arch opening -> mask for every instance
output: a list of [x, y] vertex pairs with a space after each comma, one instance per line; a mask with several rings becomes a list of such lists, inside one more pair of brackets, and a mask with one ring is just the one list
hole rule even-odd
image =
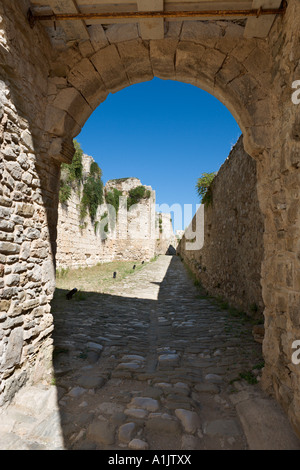
[[[95, 375], [99, 374], [99, 364], [102, 364], [102, 377], [105, 381], [102, 394], [113, 393], [111, 387], [116, 379], [123, 380], [119, 387], [124, 393], [131, 393], [126, 388], [129, 382], [125, 379], [131, 378], [138, 389], [141, 385], [141, 381], [146, 377], [152, 381], [152, 392], [158, 391], [160, 387], [156, 387], [162, 377], [159, 378], [159, 373], [165, 374], [165, 381], [168, 376], [170, 363], [164, 362], [163, 353], [169, 354], [170, 362], [174, 361], [171, 367], [175, 366], [174, 378], [177, 377], [177, 381], [184, 381], [184, 374], [180, 369], [179, 364], [183, 365], [187, 355], [208, 355], [209, 343], [213, 339], [207, 340], [204, 347], [199, 338], [195, 338], [191, 330], [198, 331], [198, 335], [205, 335], [210, 327], [206, 322], [210, 322], [212, 318], [205, 318], [204, 325], [201, 325], [201, 310], [207, 306], [206, 300], [199, 299], [204, 292], [200, 289], [191, 295], [182, 294], [182, 288], [186, 291], [188, 284], [192, 290], [197, 286], [193, 286], [191, 281], [187, 280], [179, 256], [169, 257], [168, 261], [164, 255], [156, 261], [149, 262], [152, 256], [142, 265], [147, 255], [146, 248], [146, 238], [143, 239], [144, 253], [138, 243], [134, 255], [126, 251], [131, 240], [126, 239], [126, 249], [120, 244], [117, 249], [119, 263], [110, 262], [89, 269], [96, 281], [89, 277], [88, 269], [80, 269], [76, 272], [64, 272], [68, 265], [63, 266], [60, 272], [62, 276], [58, 281], [58, 288], [52, 304], [55, 328], [54, 332], [56, 356], [55, 358], [56, 370], [71, 364], [70, 353], [70, 343], [76, 344], [77, 357], [81, 356], [77, 367], [90, 361], [91, 369]], [[58, 231], [60, 236], [70, 241], [67, 249], [70, 261], [76, 250], [76, 243], [80, 237], [84, 238], [84, 229], [82, 234], [72, 235], [66, 228], [68, 212], [63, 224]], [[253, 171], [254, 160], [245, 153], [240, 140], [238, 159], [239, 163], [233, 172], [246, 171], [246, 167], [250, 164], [249, 172]], [[80, 315], [80, 322], [73, 325], [65, 320], [69, 332], [67, 342], [62, 323], [63, 313], [66, 309], [71, 313], [73, 308], [76, 315]], [[99, 351], [93, 350], [91, 346], [78, 342], [78, 337], [82, 337], [84, 331], [92, 342], [104, 347], [103, 356], [99, 356]], [[96, 160], [102, 168], [102, 161], [110, 158], [106, 145], [101, 139], [101, 135], [97, 133], [97, 138], [101, 140], [101, 147]], [[218, 343], [218, 350], [214, 342], [211, 346], [214, 351], [225, 355], [230, 340], [228, 335], [226, 340], [222, 339]], [[261, 345], [252, 340], [252, 346], [255, 351], [255, 359], [252, 357], [253, 367], [261, 364]], [[75, 285], [79, 289], [78, 302], [74, 301], [76, 293], [72, 305], [64, 298], [67, 292]], [[110, 365], [111, 381], [104, 372], [107, 356], [113, 351], [117, 366], [112, 361]], [[147, 327], [149, 317], [153, 331], [153, 337], [145, 339], [142, 329]], [[235, 369], [226, 371], [226, 380], [234, 380], [239, 375]], [[219, 312], [215, 317], [213, 310], [209, 310], [216, 321], [225, 320], [226, 316]], [[110, 307], [115, 314], [113, 323], [104, 312]], [[208, 268], [208, 259], [211, 254], [206, 254], [206, 259], [201, 262], [202, 266], [206, 265], [207, 269], [203, 274], [214, 271]], [[187, 252], [183, 250], [181, 255], [192, 268], [196, 267], [187, 256]], [[250, 197], [253, 201], [253, 191], [256, 185], [255, 174], [252, 174], [252, 186], [250, 190]], [[160, 327], [168, 326], [168, 334], [160, 339], [155, 338], [162, 334]], [[93, 233], [93, 226], [90, 232], [98, 244], [102, 247], [102, 242], [99, 236]], [[116, 125], [114, 131], [123, 145], [124, 140]], [[86, 142], [92, 137], [86, 132], [85, 139], [81, 140], [80, 135], [76, 138], [81, 142]], [[66, 425], [65, 438], [67, 444], [72, 447]], [[144, 183], [153, 185], [150, 176], [144, 182], [145, 176], [139, 179]], [[153, 348], [153, 358], [148, 357], [147, 347]], [[217, 215], [214, 221], [210, 220], [218, 231]], [[117, 164], [119, 159], [115, 158], [114, 165], [115, 171], [119, 171]], [[176, 292], [176, 300], [172, 302], [171, 291]], [[80, 379], [81, 383], [86, 385], [87, 373], [84, 377]], [[111, 146], [116, 147], [112, 140], [112, 136], [107, 137]], [[231, 267], [232, 271], [242, 264], [240, 258], [235, 267]], [[136, 338], [127, 341], [127, 347], [124, 343], [127, 336]], [[199, 275], [199, 259], [197, 259], [196, 271]], [[132, 269], [133, 265], [137, 267], [129, 275], [127, 269]], [[89, 313], [88, 319], [83, 313], [88, 307]], [[115, 395], [113, 401], [115, 407], [119, 397]], [[155, 119], [155, 125], [159, 126], [160, 116]], [[70, 389], [73, 384], [71, 375], [68, 384]], [[145, 107], [144, 112], [149, 119], [148, 107]], [[116, 110], [113, 106], [112, 116], [117, 116]], [[125, 117], [129, 122], [131, 117], [128, 112]], [[136, 176], [141, 177], [136, 164]], [[122, 179], [123, 173], [117, 173], [118, 179]], [[203, 257], [203, 253], [197, 251], [198, 258]], [[146, 436], [152, 442], [151, 431]], [[146, 118], [144, 126], [148, 129], [149, 125]], [[240, 373], [247, 366], [243, 363]], [[128, 110], [128, 103], [125, 101], [124, 107]], [[153, 128], [149, 132], [153, 140]], [[134, 136], [128, 136], [129, 144]], [[172, 173], [181, 172], [178, 167]], [[102, 340], [98, 339], [100, 328]], [[90, 249], [92, 243], [89, 238], [88, 244]], [[247, 160], [247, 164], [243, 167], [243, 160]], [[190, 346], [187, 352], [186, 347], [187, 341]], [[96, 357], [98, 362], [94, 365], [93, 361]], [[111, 155], [115, 154], [116, 150], [112, 149]], [[153, 186], [155, 190], [159, 193], [159, 188]], [[194, 294], [198, 295], [198, 300], [194, 299]], [[91, 256], [86, 260], [92, 263]], [[249, 323], [246, 329], [249, 336]], [[115, 271], [118, 277], [112, 277]], [[102, 114], [107, 115], [107, 108]], [[157, 268], [156, 275], [154, 268], [155, 264]], [[239, 175], [235, 174], [235, 178], [239, 179]], [[102, 132], [108, 132], [105, 127]], [[113, 99], [118, 100], [117, 94]], [[185, 154], [184, 161], [188, 161]], [[197, 325], [197, 316], [200, 323]], [[110, 340], [114, 341], [111, 347]], [[60, 383], [59, 376], [56, 382]], [[170, 161], [170, 156], [165, 158]], [[118, 239], [113, 242], [118, 244]], [[126, 273], [125, 279], [121, 278]], [[195, 106], [195, 100], [191, 105]], [[112, 106], [108, 102], [107, 107]], [[109, 121], [108, 126], [113, 125]], [[140, 141], [137, 145], [140, 149]], [[229, 182], [233, 185], [233, 179]], [[220, 254], [214, 254], [219, 258]], [[190, 185], [195, 184], [192, 180]], [[139, 358], [133, 359], [134, 355]], [[161, 149], [161, 160], [163, 151]], [[250, 249], [245, 248], [249, 253]], [[230, 223], [232, 229], [232, 219]], [[224, 210], [224, 206], [220, 211]]]

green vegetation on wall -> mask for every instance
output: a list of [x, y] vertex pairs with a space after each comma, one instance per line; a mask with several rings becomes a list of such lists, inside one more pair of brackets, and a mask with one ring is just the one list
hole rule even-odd
[[128, 209], [135, 204], [140, 203], [138, 202], [142, 199], [149, 199], [151, 195], [151, 191], [150, 190], [146, 190], [145, 186], [140, 185], [135, 188], [134, 188], [129, 191], [129, 196], [127, 200], [127, 209]]
[[[122, 195], [122, 191], [118, 190], [117, 188], [113, 188], [112, 190], [107, 192], [105, 196], [106, 203], [109, 205], [108, 208], [108, 213], [109, 225], [112, 230], [114, 230], [119, 209], [120, 203], [120, 198]], [[108, 232], [108, 224], [104, 227], [104, 231]], [[114, 209], [111, 208], [113, 207]]]
[[122, 191], [120, 191], [116, 188], [113, 188], [113, 190], [106, 193], [105, 199], [107, 204], [109, 204], [114, 207], [116, 214], [118, 213], [119, 207], [119, 199], [121, 195], [122, 197]]
[[75, 150], [75, 152], [71, 164], [68, 164], [62, 163], [61, 167], [62, 171], [66, 171], [67, 173], [67, 180], [70, 181], [80, 181], [82, 178], [83, 167], [82, 162], [83, 151], [80, 145], [74, 138], [73, 142]]
[[[101, 217], [100, 219], [101, 221], [107, 218], [108, 216], [108, 212], [105, 212]], [[104, 226], [103, 230], [104, 228], [104, 232], [106, 232], [107, 234], [108, 230], [108, 223]]]
[[[61, 164], [61, 177], [59, 195], [59, 200], [62, 204], [66, 204], [71, 195], [72, 191], [77, 186], [78, 190], [82, 182], [83, 184], [83, 189], [80, 204], [80, 218], [82, 222], [89, 213], [92, 222], [94, 222], [98, 207], [103, 201], [103, 183], [101, 179], [102, 175], [102, 171], [96, 162], [92, 162], [90, 166], [90, 171], [88, 176], [83, 182], [83, 166], [82, 161], [83, 151], [79, 143], [75, 139], [73, 142], [75, 148], [75, 152], [71, 164]], [[80, 227], [85, 226], [82, 223]]]
[[[65, 205], [71, 196], [73, 190], [77, 188], [78, 192], [82, 190], [79, 207], [80, 217], [80, 229], [86, 228], [85, 218], [89, 215], [92, 223], [94, 224], [95, 235], [99, 229], [100, 222], [106, 217], [108, 217], [108, 222], [104, 227], [104, 232], [108, 232], [109, 228], [114, 229], [120, 205], [120, 198], [123, 193], [115, 187], [105, 193], [105, 201], [108, 205], [108, 211], [100, 217], [100, 221], [95, 220], [98, 208], [104, 201], [104, 189], [102, 179], [102, 172], [97, 163], [93, 161], [90, 166], [90, 170], [87, 176], [83, 174], [83, 162], [82, 164], [83, 151], [79, 143], [75, 140], [73, 140], [75, 151], [71, 164], [61, 164], [61, 175], [59, 195], [59, 202]], [[127, 200], [127, 209], [141, 201], [141, 199], [149, 199], [151, 196], [151, 191], [147, 190], [145, 186], [140, 185], [130, 190]], [[121, 178], [113, 181], [118, 184], [125, 181], [129, 178]]]
[[59, 197], [59, 201], [61, 204], [65, 204], [67, 202], [71, 195], [71, 186], [62, 180], [60, 182]]
[[114, 184], [119, 184], [124, 182], [132, 178], [133, 177], [126, 177], [122, 178], [118, 178], [110, 180], [112, 182], [114, 182]]
[[160, 213], [159, 218], [159, 232], [162, 233], [163, 232], [162, 223], [162, 217]]
[[59, 195], [59, 201], [64, 205], [71, 196], [71, 192], [75, 183], [78, 186], [82, 179], [82, 173], [83, 169], [82, 160], [83, 152], [81, 148], [79, 143], [75, 140], [73, 140], [75, 151], [71, 164], [67, 164], [63, 163], [61, 166], [61, 175]]
[[211, 173], [202, 173], [201, 177], [197, 180], [196, 186], [196, 190], [198, 195], [201, 199], [202, 204], [206, 204], [207, 205], [211, 203], [212, 201], [212, 187], [211, 185], [216, 175], [216, 171]]
[[83, 188], [82, 196], [80, 206], [80, 219], [83, 220], [89, 214], [92, 222], [94, 222], [96, 215], [98, 207], [103, 203], [103, 183], [101, 179], [102, 172], [97, 163], [93, 162], [90, 168], [90, 173], [85, 182]]

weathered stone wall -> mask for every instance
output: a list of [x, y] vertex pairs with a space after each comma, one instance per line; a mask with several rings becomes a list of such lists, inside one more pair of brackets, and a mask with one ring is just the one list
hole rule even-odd
[[[90, 40], [64, 43], [58, 36], [51, 42], [39, 21], [31, 30], [26, 18], [29, 0], [2, 0], [0, 4], [1, 155], [2, 187], [2, 219], [13, 224], [11, 231], [0, 230], [13, 238], [1, 240], [2, 288], [6, 295], [0, 299], [8, 302], [1, 305], [1, 401], [8, 399], [26, 379], [45, 369], [44, 351], [51, 351], [52, 318], [50, 312], [50, 301], [54, 288], [54, 261], [56, 237], [59, 171], [59, 162], [70, 162], [73, 154], [72, 141], [93, 111], [109, 94], [130, 85], [157, 77], [178, 80], [195, 85], [213, 94], [233, 113], [243, 133], [245, 150], [257, 161], [257, 188], [260, 207], [264, 216], [264, 255], [261, 278], [266, 332], [263, 345], [265, 361], [262, 382], [265, 389], [274, 393], [287, 412], [296, 429], [300, 434], [300, 368], [292, 362], [293, 342], [300, 338], [299, 310], [300, 301], [299, 274], [300, 270], [299, 243], [300, 238], [299, 205], [300, 172], [299, 107], [291, 102], [292, 83], [300, 78], [300, 0], [288, 0], [286, 15], [278, 15], [268, 38], [245, 38], [243, 25], [229, 21], [175, 21], [168, 24], [164, 39], [144, 41], [140, 36], [137, 25], [111, 25], [105, 30], [100, 27], [90, 27]], [[33, 205], [34, 212], [28, 217], [16, 213], [20, 204]], [[31, 166], [26, 169], [21, 167], [22, 153], [26, 154], [26, 162]], [[31, 183], [21, 180], [26, 172], [33, 174]], [[40, 249], [46, 258], [34, 255]], [[19, 263], [24, 273], [15, 272]], [[10, 275], [20, 275], [13, 280]], [[52, 24], [48, 32], [54, 31]]]
[[178, 240], [174, 233], [172, 222], [172, 218], [170, 213], [157, 213], [156, 218], [156, 225], [158, 229], [158, 237], [156, 240], [156, 255], [163, 254], [168, 254], [166, 253], [172, 254], [176, 249], [178, 244]]
[[51, 372], [51, 361], [53, 320], [49, 305], [54, 287], [54, 245], [50, 235], [50, 228], [56, 224], [55, 206], [59, 168], [47, 155], [47, 143], [44, 138], [45, 109], [47, 105], [48, 83], [47, 79], [51, 54], [50, 46], [44, 33], [39, 27], [33, 32], [24, 20], [27, 1], [0, 2], [0, 172], [1, 176], [0, 201], [0, 404], [10, 400], [16, 391], [29, 380], [39, 380]]
[[[179, 245], [178, 252], [208, 292], [212, 295], [221, 297], [237, 308], [241, 309], [254, 316], [262, 316], [263, 308], [261, 281], [261, 267], [263, 256], [263, 219], [259, 206], [256, 185], [256, 162], [244, 150], [241, 136], [227, 159], [220, 169], [212, 184], [212, 202], [204, 207], [204, 218], [195, 216]], [[199, 210], [203, 211], [203, 206]]]
[[[155, 254], [155, 243], [153, 231], [153, 222], [155, 207], [155, 193], [149, 186], [145, 188], [151, 191], [151, 198], [141, 200], [137, 207], [131, 209], [126, 215], [121, 206], [116, 218], [116, 225], [107, 232], [103, 230], [108, 221], [106, 217], [101, 222], [101, 216], [109, 213], [105, 202], [99, 206], [94, 224], [88, 215], [83, 223], [80, 219], [80, 196], [83, 184], [78, 190], [73, 190], [70, 199], [64, 204], [59, 204], [58, 217], [57, 256], [56, 254], [57, 268], [65, 267], [74, 268], [93, 265], [114, 260], [142, 260], [149, 261]], [[129, 178], [119, 183], [112, 180], [105, 185], [104, 192], [115, 188], [122, 192], [123, 197], [128, 197], [129, 191], [142, 184], [138, 178]], [[90, 157], [84, 155], [82, 160], [86, 162]]]
[[[175, 240], [169, 214], [162, 214], [162, 222], [161, 231], [155, 211], [155, 193], [149, 185], [144, 187], [151, 192], [150, 198], [142, 199], [136, 207], [131, 207], [128, 213], [124, 210], [126, 206], [121, 206], [117, 215], [115, 228], [106, 233], [102, 230], [108, 219], [101, 220], [101, 216], [109, 212], [105, 202], [99, 206], [94, 224], [87, 216], [84, 222], [80, 220], [80, 195], [82, 191], [83, 183], [78, 189], [73, 189], [70, 199], [64, 204], [59, 203], [58, 214], [57, 251], [56, 258], [58, 268], [74, 268], [95, 265], [99, 263], [117, 260], [148, 261], [157, 254], [165, 253], [170, 245]], [[104, 193], [115, 188], [122, 192], [123, 197], [127, 198], [131, 189], [143, 185], [138, 178], [125, 178], [120, 180], [111, 180], [106, 183]], [[93, 160], [91, 156], [83, 155], [83, 170], [88, 174], [90, 165]]]

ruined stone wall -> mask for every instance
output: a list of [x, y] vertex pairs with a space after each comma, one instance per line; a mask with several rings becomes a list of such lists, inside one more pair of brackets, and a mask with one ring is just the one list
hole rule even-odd
[[[124, 199], [125, 206], [121, 206], [117, 215], [115, 228], [109, 224], [109, 231], [104, 233], [103, 229], [108, 221], [106, 217], [101, 221], [101, 217], [108, 213], [108, 208], [105, 202], [99, 207], [94, 224], [87, 216], [83, 223], [80, 219], [80, 194], [83, 184], [79, 188], [73, 190], [70, 199], [64, 204], [59, 204], [58, 217], [57, 256], [56, 254], [57, 268], [73, 268], [96, 265], [98, 263], [107, 262], [115, 260], [125, 261], [129, 260], [148, 261], [155, 256], [155, 235], [154, 231], [155, 215], [155, 193], [149, 185], [144, 187], [151, 192], [150, 198], [142, 199], [136, 207], [132, 207], [127, 214], [126, 209], [126, 199]], [[143, 184], [136, 178], [126, 178], [122, 180], [111, 180], [105, 185], [104, 193], [115, 188], [122, 192], [123, 197], [127, 198], [130, 190]], [[87, 155], [83, 155], [83, 165], [86, 172], [93, 159]]]
[[265, 362], [262, 384], [267, 391], [274, 394], [288, 414], [295, 428], [300, 436], [300, 365], [293, 362], [292, 356], [294, 352], [293, 341], [300, 339], [300, 176], [300, 104], [292, 103], [293, 82], [300, 79], [300, 30], [299, 26], [300, 10], [300, 1], [290, 0], [282, 24], [277, 22], [270, 35], [269, 42], [272, 53], [272, 79], [270, 86], [274, 102], [280, 103], [280, 112], [272, 122], [273, 136], [271, 149], [264, 151], [257, 163], [258, 194], [265, 221], [264, 242], [264, 259], [262, 269], [263, 298], [265, 305], [265, 336], [263, 347]]
[[51, 369], [51, 362], [53, 321], [49, 304], [54, 287], [53, 240], [50, 236], [50, 227], [56, 224], [55, 206], [59, 166], [46, 155], [48, 143], [45, 139], [45, 109], [47, 105], [49, 64], [51, 53], [49, 43], [41, 28], [36, 28], [34, 33], [23, 20], [27, 7], [27, 1], [0, 2], [0, 173], [1, 177], [0, 196], [0, 405], [10, 400], [17, 390], [29, 380], [34, 381], [45, 377]]
[[[84, 223], [80, 220], [79, 212], [80, 200], [80, 196], [76, 190], [73, 190], [70, 198], [65, 205], [59, 203], [58, 212], [57, 240], [56, 269], [65, 268], [74, 268], [86, 266], [93, 266], [101, 262], [114, 260], [114, 245], [112, 240], [101, 240], [99, 232], [94, 230], [96, 229], [88, 216]], [[103, 209], [97, 213], [97, 219], [100, 219]]]
[[156, 218], [156, 223], [158, 230], [158, 237], [156, 240], [156, 254], [171, 254], [176, 252], [178, 241], [173, 231], [172, 218], [170, 213], [157, 213]]
[[[195, 216], [191, 225], [187, 230], [178, 248], [178, 252], [205, 288], [211, 295], [220, 296], [234, 306], [254, 316], [262, 316], [263, 307], [261, 283], [261, 267], [263, 256], [263, 219], [259, 206], [256, 187], [256, 163], [244, 150], [242, 137], [241, 137], [220, 169], [212, 184], [212, 202], [204, 208], [204, 220]], [[204, 241], [199, 246], [199, 239]]]

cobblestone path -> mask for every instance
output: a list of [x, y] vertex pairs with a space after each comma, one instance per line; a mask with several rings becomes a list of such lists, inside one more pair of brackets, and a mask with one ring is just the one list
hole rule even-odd
[[54, 357], [55, 384], [26, 387], [18, 394], [13, 404], [0, 415], [0, 449], [151, 449], [155, 450], [228, 449], [300, 449], [299, 443], [282, 411], [272, 399], [264, 395], [258, 384], [251, 385], [239, 375], [259, 377], [259, 369], [254, 367], [262, 361], [261, 345], [255, 342], [251, 332], [252, 326], [218, 307], [206, 298], [201, 297], [178, 257], [160, 256], [157, 261], [148, 264], [111, 287], [108, 293], [89, 293], [86, 300], [79, 302], [65, 300], [65, 292], [53, 302], [55, 352]]

